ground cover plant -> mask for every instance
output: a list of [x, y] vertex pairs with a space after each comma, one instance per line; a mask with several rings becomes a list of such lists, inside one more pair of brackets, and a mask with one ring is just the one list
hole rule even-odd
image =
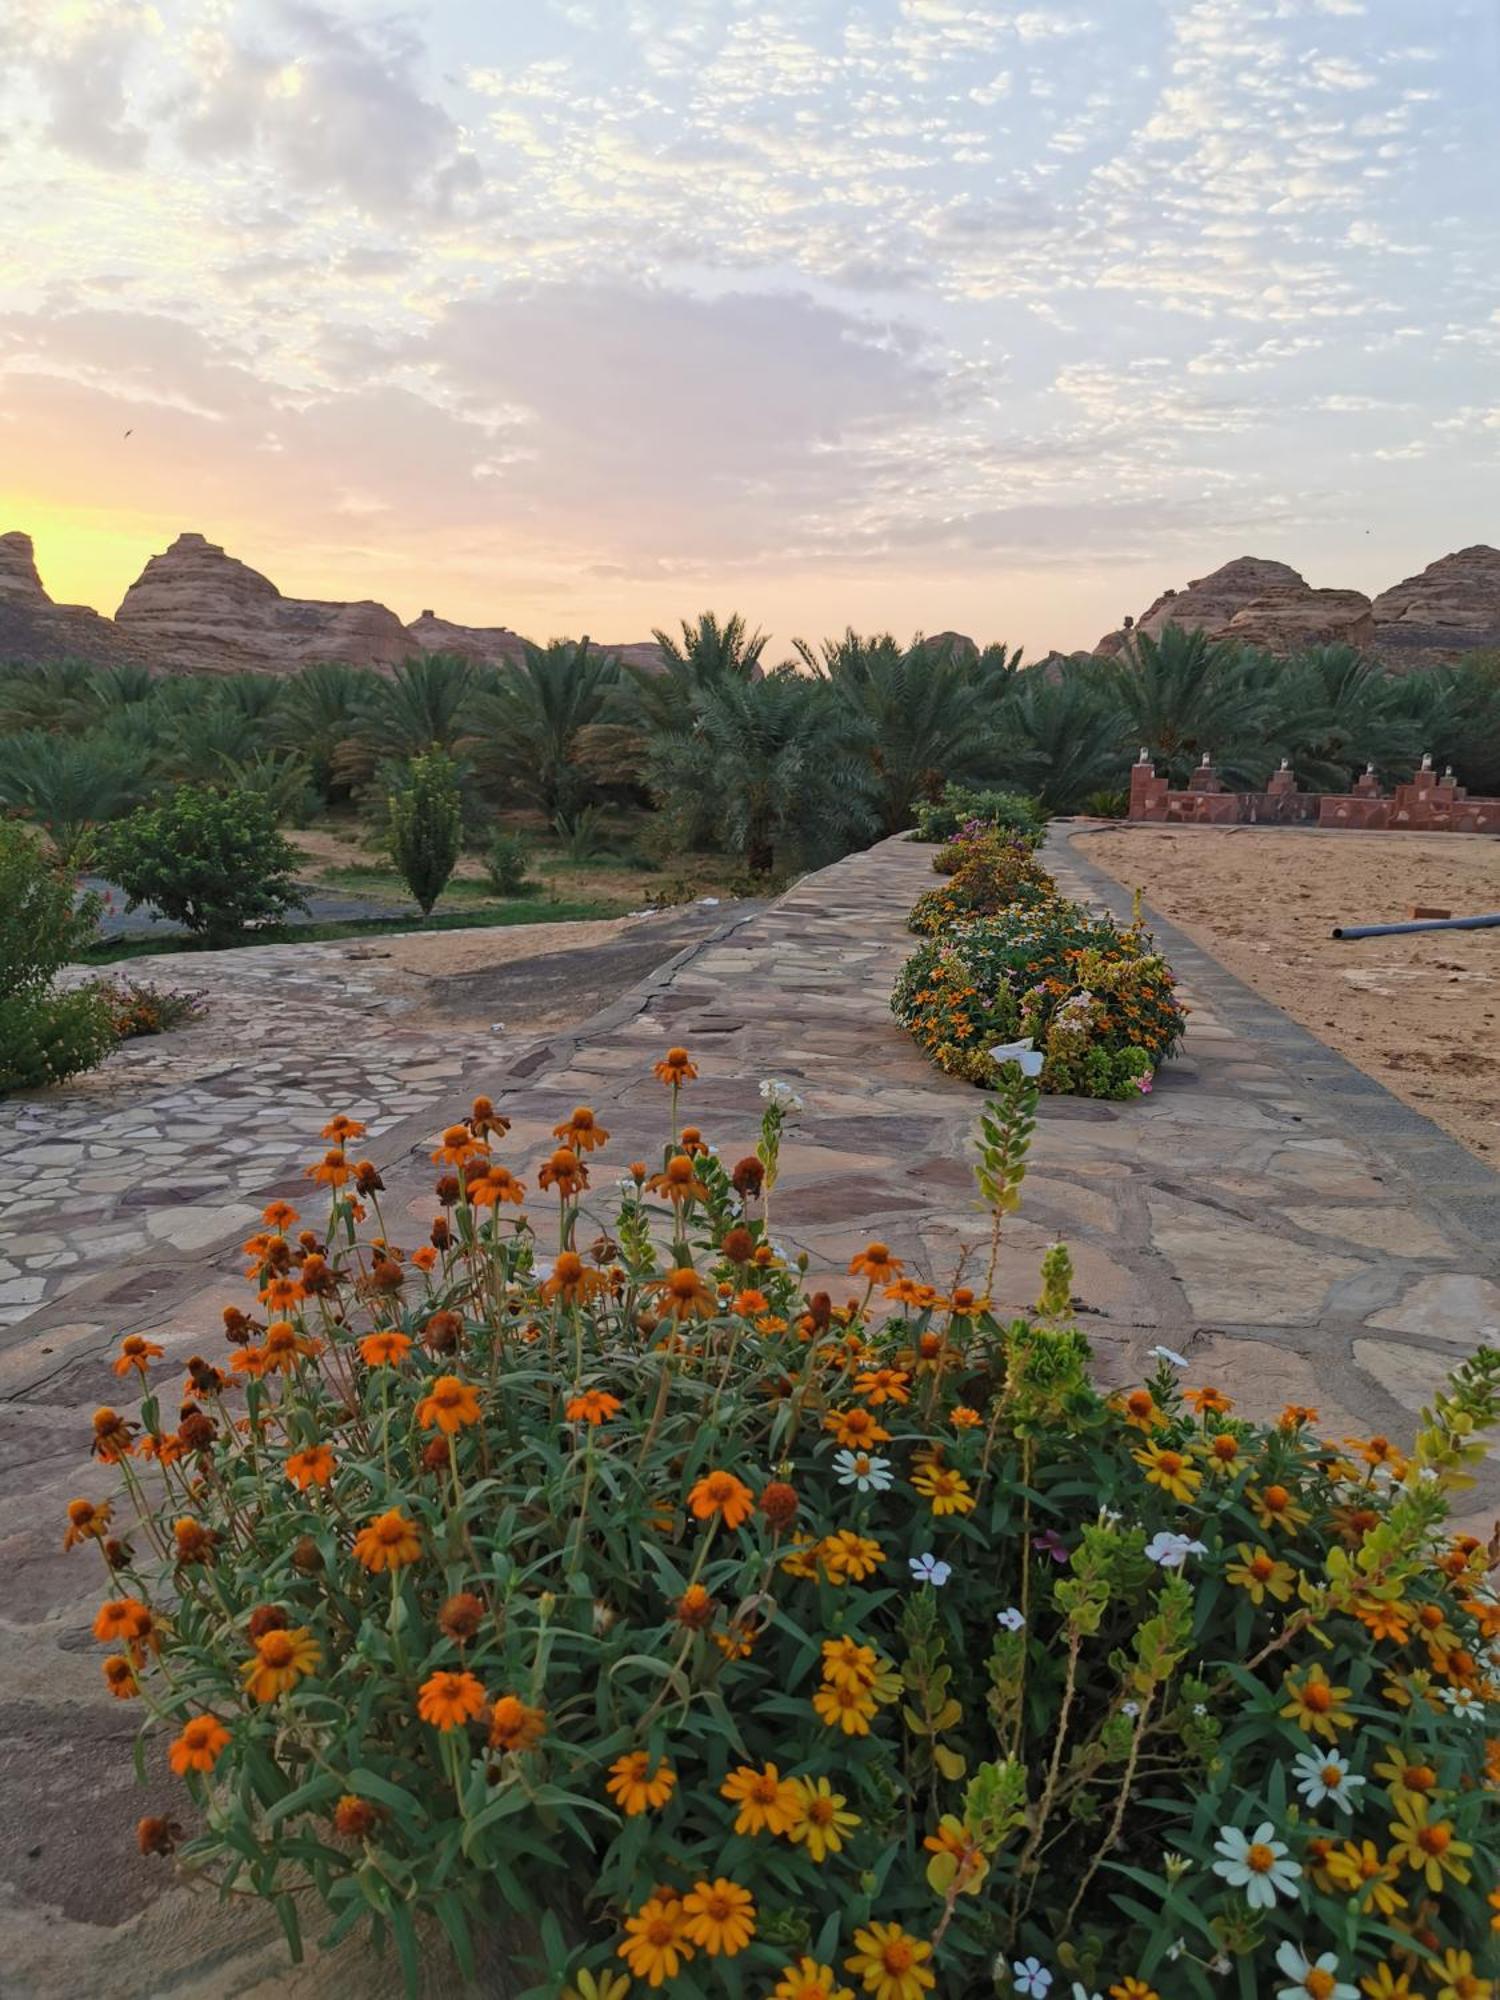
[[71, 877], [42, 848], [30, 828], [0, 820], [0, 1094], [54, 1084], [97, 1065], [114, 1046], [119, 1032], [108, 999], [92, 985], [63, 989], [54, 984], [62, 967], [85, 950], [96, 930], [99, 906], [97, 897], [75, 901]]
[[390, 1215], [355, 1120], [331, 1119], [304, 1213], [276, 1201], [245, 1246], [250, 1292], [182, 1381], [154, 1341], [127, 1335], [115, 1366], [140, 1407], [96, 1413], [92, 1447], [119, 1490], [70, 1504], [66, 1540], [106, 1573], [95, 1629], [110, 1690], [134, 1704], [185, 1790], [180, 1808], [141, 1821], [140, 1846], [278, 1909], [295, 1953], [305, 1925], [392, 1938], [412, 1989], [444, 1943], [469, 1968], [476, 1929], [510, 1913], [540, 1994], [612, 2000], [637, 1992], [833, 2000], [1109, 1993], [1113, 2000], [1483, 1996], [1495, 1959], [1496, 1604], [1483, 1547], [1445, 1522], [1500, 1408], [1500, 1353], [1481, 1347], [1424, 1414], [1414, 1442], [1322, 1436], [1312, 1409], [1253, 1423], [1164, 1349], [1149, 1379], [1115, 1396], [1092, 1387], [1064, 1248], [1049, 1251], [1034, 1312], [1002, 1319], [988, 1298], [1024, 1175], [1036, 1089], [1010, 1064], [983, 1118], [976, 1182], [992, 1217], [988, 1252], [937, 1287], [872, 1241], [834, 1292], [811, 1290], [775, 1244], [781, 1138], [798, 1100], [771, 1081], [754, 1150], [720, 1156], [684, 1117], [698, 1068], [677, 1048], [661, 1058], [663, 1145], [653, 1160], [609, 1165], [611, 1139], [590, 1107], [564, 1108], [544, 1159], [507, 1164], [506, 1119], [482, 1097], [437, 1145], [434, 1223], [420, 1244]]
[[978, 1085], [992, 1085], [1017, 1049], [1048, 1092], [1120, 1099], [1150, 1090], [1155, 1071], [1178, 1047], [1187, 1024], [1170, 969], [1138, 919], [1127, 927], [1058, 895], [1055, 884], [1026, 844], [972, 823], [933, 862], [940, 872], [957, 860], [945, 883], [919, 897], [908, 922], [926, 940], [902, 967], [892, 994], [892, 1011], [940, 1069]]

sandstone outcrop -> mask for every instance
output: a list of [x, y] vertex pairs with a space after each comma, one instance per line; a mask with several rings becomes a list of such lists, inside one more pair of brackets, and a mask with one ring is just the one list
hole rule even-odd
[[[1211, 639], [1229, 638], [1277, 653], [1290, 653], [1312, 645], [1343, 643], [1362, 648], [1371, 648], [1377, 636], [1369, 599], [1353, 590], [1315, 589], [1289, 564], [1247, 556], [1230, 562], [1203, 578], [1191, 581], [1186, 591], [1167, 590], [1134, 623], [1134, 630], [1156, 638], [1170, 622], [1189, 630], [1203, 629]], [[1128, 643], [1129, 628], [1123, 628], [1103, 638], [1095, 651], [1108, 657], [1120, 653]]]
[[508, 660], [518, 661], [524, 657], [524, 642], [521, 635], [506, 627], [470, 627], [439, 617], [430, 609], [424, 609], [418, 618], [405, 628], [410, 652], [449, 654], [478, 663], [496, 663]]
[[315, 661], [335, 660], [366, 667], [391, 667], [412, 653], [411, 641], [395, 613], [371, 600], [347, 603], [285, 598], [271, 581], [196, 533], [182, 533], [163, 555], [152, 557], [121, 603], [115, 621], [160, 667], [200, 672], [262, 671], [285, 674]]
[[1434, 561], [1425, 570], [1380, 594], [1373, 602], [1377, 651], [1390, 669], [1401, 671], [1448, 662], [1474, 650], [1500, 649], [1500, 551], [1488, 545], [1474, 545]]
[[138, 647], [108, 619], [88, 607], [55, 604], [41, 584], [30, 536], [20, 532], [0, 533], [0, 661], [33, 665], [75, 660], [102, 667], [138, 663], [143, 657]]

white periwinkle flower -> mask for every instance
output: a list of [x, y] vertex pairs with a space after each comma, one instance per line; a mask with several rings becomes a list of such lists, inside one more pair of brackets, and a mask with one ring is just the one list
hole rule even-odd
[[1162, 1530], [1156, 1534], [1144, 1550], [1146, 1557], [1163, 1568], [1174, 1569], [1183, 1567], [1188, 1556], [1206, 1553], [1206, 1544], [1182, 1533]]
[[1015, 1061], [1024, 1076], [1037, 1078], [1041, 1073], [1045, 1059], [1043, 1054], [1034, 1050], [1032, 1040], [1028, 1039], [994, 1046], [988, 1052], [990, 1059], [999, 1065]]
[[1020, 1995], [1031, 1996], [1031, 2000], [1045, 2000], [1053, 1982], [1053, 1975], [1035, 1956], [1029, 1956], [1025, 1959], [1012, 1962], [1011, 1971], [1015, 1992]]
[[927, 1582], [939, 1587], [945, 1585], [951, 1576], [951, 1566], [929, 1552], [909, 1559], [909, 1566], [914, 1580], [919, 1583]]
[[997, 1614], [997, 1623], [1006, 1630], [1017, 1633], [1024, 1628], [1026, 1621], [1024, 1613], [1017, 1607], [1011, 1606]]
[[1190, 1364], [1185, 1356], [1161, 1344], [1149, 1348], [1147, 1357], [1166, 1362], [1178, 1370], [1186, 1370]]
[[760, 1082], [759, 1091], [761, 1098], [788, 1110], [800, 1110], [804, 1108], [804, 1101], [790, 1085], [778, 1079], [771, 1078]]

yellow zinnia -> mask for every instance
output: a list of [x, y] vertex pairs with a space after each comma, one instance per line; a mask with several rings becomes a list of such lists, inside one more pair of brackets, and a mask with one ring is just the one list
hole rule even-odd
[[845, 1836], [862, 1823], [858, 1816], [844, 1810], [846, 1796], [834, 1793], [827, 1777], [821, 1777], [816, 1780], [796, 1780], [801, 1817], [790, 1827], [789, 1837], [794, 1843], [804, 1846], [810, 1858], [820, 1865], [829, 1854], [841, 1852]]

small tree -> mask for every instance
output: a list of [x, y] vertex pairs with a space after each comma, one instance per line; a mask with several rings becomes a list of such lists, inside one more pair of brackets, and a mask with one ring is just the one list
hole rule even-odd
[[149, 902], [164, 916], [217, 947], [233, 941], [248, 923], [280, 920], [289, 910], [306, 908], [293, 880], [298, 854], [279, 831], [273, 809], [264, 798], [248, 791], [221, 792], [198, 786], [182, 786], [100, 833], [96, 866], [125, 891], [129, 911]]
[[459, 857], [462, 832], [461, 798], [454, 765], [446, 755], [436, 751], [410, 759], [403, 784], [389, 797], [391, 848], [396, 865], [423, 914], [428, 916], [450, 878]]
[[42, 853], [34, 836], [17, 824], [0, 822], [0, 1094], [58, 1082], [101, 1061], [117, 1040], [109, 1004], [96, 985], [56, 992], [52, 980], [61, 967], [88, 946], [96, 933], [98, 898], [85, 898], [75, 910], [71, 879]]

